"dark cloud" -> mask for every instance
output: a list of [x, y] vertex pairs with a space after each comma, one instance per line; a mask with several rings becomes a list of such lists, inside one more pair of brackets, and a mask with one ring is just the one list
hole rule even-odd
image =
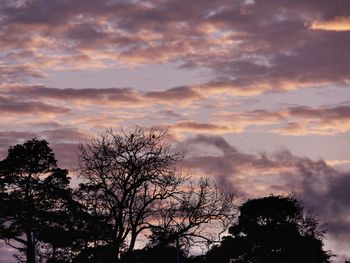
[[145, 98], [146, 97], [159, 100], [162, 101], [178, 101], [180, 102], [184, 100], [190, 100], [197, 99], [201, 98], [201, 95], [190, 87], [174, 87], [176, 88], [172, 88], [162, 91], [154, 91], [148, 92], [145, 94]]
[[41, 86], [15, 86], [3, 90], [0, 94], [3, 93], [4, 95], [22, 99], [27, 98], [35, 99], [39, 100], [43, 99], [47, 99], [59, 101], [75, 101], [79, 102], [83, 101], [101, 105], [104, 103], [120, 103], [131, 106], [135, 105], [150, 104], [165, 104], [177, 102], [177, 105], [185, 104], [201, 98], [202, 95], [190, 87], [176, 87], [161, 91], [152, 91], [144, 93], [130, 88], [106, 88], [96, 89], [90, 88], [82, 89], [64, 88], [66, 89], [52, 88]]
[[[74, 7], [67, 1], [38, 1], [26, 1], [21, 5], [14, 5], [7, 1], [0, 9], [2, 16], [1, 24], [3, 29], [0, 44], [5, 50], [17, 49], [23, 55], [11, 62], [17, 62], [26, 52], [29, 61], [43, 62], [43, 56], [50, 63], [56, 66], [67, 62], [68, 57], [60, 55], [70, 53], [84, 58], [85, 63], [78, 64], [82, 68], [98, 61], [102, 65], [109, 61], [129, 63], [159, 63], [173, 61], [188, 67], [206, 67], [213, 70], [213, 78], [234, 90], [249, 90], [254, 89], [258, 92], [281, 91], [309, 86], [317, 86], [327, 84], [343, 85], [349, 81], [350, 63], [349, 51], [350, 31], [314, 30], [311, 25], [316, 21], [331, 21], [337, 18], [350, 16], [348, 1], [325, 1], [278, 0], [258, 1], [250, 5], [241, 0], [199, 1], [107, 1], [79, 0], [74, 2]], [[198, 98], [196, 91], [185, 86], [164, 92], [156, 91], [146, 94], [151, 97], [161, 97], [176, 98], [181, 97], [180, 92]], [[36, 71], [28, 71], [18, 68], [18, 72], [24, 71], [24, 75], [35, 77], [42, 70], [38, 62]], [[39, 56], [29, 51], [38, 48], [44, 52]], [[44, 51], [56, 52], [57, 56], [45, 56]], [[92, 50], [92, 56], [86, 54], [86, 49]], [[69, 62], [74, 64], [74, 59]]]
[[[332, 135], [350, 130], [350, 107], [348, 101], [337, 105], [313, 107], [307, 106], [296, 106], [278, 109], [276, 110], [255, 110], [239, 112], [218, 112], [214, 114], [214, 116], [226, 122], [233, 122], [237, 125], [242, 127], [242, 130], [246, 130], [251, 126], [265, 126], [265, 130], [287, 135], [307, 135], [311, 134]], [[278, 128], [274, 127], [277, 125], [281, 127]]]
[[14, 5], [8, 0], [8, 4], [3, 6], [1, 10], [3, 13], [7, 15], [4, 20], [9, 24], [16, 24], [20, 23], [22, 24], [49, 25], [56, 26], [68, 20], [75, 18], [76, 15], [81, 14], [82, 16], [87, 15], [94, 15], [98, 16], [103, 15], [122, 14], [123, 12], [128, 13], [127, 10], [137, 9], [137, 5], [123, 1], [116, 1], [112, 2], [107, 0], [98, 1], [90, 0], [76, 0], [74, 6], [72, 6], [70, 1], [64, 0], [55, 0], [48, 2], [44, 0], [38, 0], [34, 1], [24, 1], [20, 4]]
[[[314, 160], [304, 157], [295, 156], [285, 148], [272, 154], [263, 153], [255, 154], [246, 154], [232, 146], [224, 139], [218, 136], [206, 136], [202, 135], [187, 140], [178, 145], [179, 149], [188, 153], [189, 157], [185, 159], [184, 165], [201, 171], [217, 178], [218, 182], [224, 182], [224, 186], [227, 187], [228, 183], [236, 190], [248, 197], [253, 197], [272, 194], [291, 193], [296, 193], [303, 199], [308, 209], [314, 213], [321, 221], [321, 223], [327, 223], [328, 237], [337, 240], [340, 244], [345, 245], [350, 242], [350, 221], [348, 217], [350, 210], [348, 205], [350, 201], [350, 195], [349, 191], [350, 183], [350, 172], [341, 172], [332, 167], [328, 166], [323, 160]], [[213, 147], [212, 153], [204, 151], [209, 147]]]
[[128, 102], [137, 102], [139, 99], [137, 94], [134, 90], [127, 88], [116, 88], [94, 89], [76, 89], [68, 88], [64, 89], [50, 88], [42, 86], [25, 86], [27, 87], [11, 88], [7, 91], [10, 95], [23, 97], [27, 97], [41, 99], [69, 100], [77, 100], [98, 101], [102, 102], [103, 101]]
[[[261, 170], [271, 167], [277, 166], [273, 160], [268, 158], [264, 155], [256, 156], [249, 154], [245, 154], [239, 151], [234, 147], [229, 144], [226, 140], [219, 136], [200, 135], [196, 137], [185, 141], [177, 146], [190, 157], [186, 158], [183, 164], [195, 169], [199, 169], [206, 174], [212, 175], [218, 177], [220, 181], [229, 182], [236, 189], [242, 193], [246, 193], [246, 190], [242, 190], [242, 185], [238, 182], [241, 180], [235, 177], [237, 174], [250, 167], [257, 168]], [[204, 152], [210, 147], [214, 148], [212, 153], [202, 154], [199, 153]]]
[[[2, 66], [0, 63], [0, 82], [1, 84], [8, 83], [14, 83], [23, 81], [28, 79], [28, 77], [37, 78], [42, 78], [44, 77], [43, 73], [34, 67], [22, 65], [10, 65]], [[11, 56], [7, 56], [6, 59], [11, 59]]]
[[194, 121], [180, 121], [170, 126], [170, 129], [175, 130], [179, 132], [186, 132], [186, 131], [210, 133], [223, 133], [236, 130], [234, 129], [236, 128], [231, 128], [226, 126], [212, 123], [201, 123]]
[[163, 118], [172, 118], [176, 119], [183, 118], [183, 115], [173, 110], [169, 109], [165, 110], [162, 110], [155, 112], [155, 114], [161, 116]]
[[307, 118], [314, 118], [326, 120], [336, 120], [349, 119], [350, 117], [350, 105], [338, 105], [340, 106], [330, 107], [309, 107], [305, 106], [291, 107], [288, 110], [289, 114], [296, 117]]
[[61, 127], [62, 126], [59, 122], [53, 121], [39, 121], [41, 120], [37, 121], [28, 122], [29, 125], [41, 128], [56, 128], [56, 129]]
[[26, 114], [64, 114], [69, 112], [71, 110], [68, 108], [56, 106], [49, 104], [36, 101], [19, 101], [1, 100], [1, 97], [0, 99], [0, 109], [2, 113], [11, 114], [21, 114], [19, 115]]

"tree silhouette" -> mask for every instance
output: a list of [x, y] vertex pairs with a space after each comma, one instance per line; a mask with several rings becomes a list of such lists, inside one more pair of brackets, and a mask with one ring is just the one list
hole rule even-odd
[[44, 249], [43, 250], [44, 257], [48, 263], [65, 262], [70, 262], [77, 255], [88, 239], [85, 234], [90, 231], [86, 231], [86, 222], [90, 218], [78, 201], [74, 200], [73, 190], [69, 187], [70, 180], [67, 170], [59, 169], [55, 169], [50, 176], [44, 179], [42, 186], [42, 192], [43, 200], [41, 203], [42, 208], [40, 218], [40, 226], [38, 229], [38, 237]]
[[125, 263], [141, 263], [158, 262], [179, 263], [179, 262], [183, 263], [187, 262], [187, 259], [185, 254], [182, 250], [178, 251], [176, 247], [170, 246], [166, 246], [168, 247], [149, 247], [142, 249], [134, 250], [133, 252], [122, 258], [122, 262]]
[[153, 131], [147, 135], [140, 128], [131, 133], [115, 134], [109, 130], [100, 137], [80, 146], [80, 160], [79, 175], [88, 182], [80, 184], [80, 197], [92, 215], [104, 219], [97, 244], [111, 247], [115, 252], [115, 261], [123, 250], [130, 250], [134, 248], [137, 236], [144, 230], [150, 227], [149, 219], [157, 208], [157, 204], [162, 200], [168, 198], [184, 179], [175, 172], [174, 164], [182, 159], [182, 155], [172, 152], [168, 146], [161, 142], [164, 133], [157, 133]]
[[[150, 247], [166, 247], [170, 246], [174, 247], [187, 249], [194, 245], [202, 242], [207, 246], [216, 242], [219, 238], [218, 234], [230, 224], [235, 216], [235, 211], [236, 207], [234, 204], [235, 193], [223, 191], [216, 183], [208, 179], [201, 178], [197, 183], [191, 182], [185, 185], [180, 194], [176, 195], [176, 198], [171, 198], [162, 206], [155, 219], [157, 223], [153, 227], [150, 242]], [[215, 223], [215, 229], [208, 229], [208, 223]]]
[[322, 240], [324, 232], [319, 230], [318, 225], [318, 221], [313, 217], [304, 215], [303, 210], [303, 206], [293, 197], [270, 196], [262, 198], [249, 200], [240, 207], [240, 215], [237, 223], [232, 226], [229, 231], [232, 236], [225, 237], [220, 246], [214, 248], [208, 253], [207, 258], [209, 262], [215, 261], [218, 256], [228, 263], [231, 259], [235, 262], [290, 262], [321, 263], [330, 262], [331, 253], [323, 250], [323, 244]]
[[25, 254], [26, 262], [31, 263], [35, 263], [37, 254], [37, 245], [40, 240], [39, 236], [44, 227], [51, 224], [52, 215], [52, 211], [59, 206], [59, 201], [63, 196], [69, 184], [69, 179], [66, 171], [57, 168], [57, 162], [51, 148], [45, 140], [32, 139], [23, 144], [19, 144], [9, 148], [7, 158], [0, 162], [0, 189], [1, 193], [0, 230], [0, 238], [5, 240], [6, 243], [20, 252]]
[[[189, 248], [198, 244], [212, 245], [221, 233], [236, 219], [235, 193], [223, 191], [216, 183], [208, 179], [190, 180], [188, 174], [184, 175], [176, 168], [183, 157], [181, 153], [174, 151], [165, 141], [166, 131], [153, 129], [146, 133], [142, 128], [137, 128], [132, 132], [116, 134], [110, 131], [80, 145], [80, 164], [77, 171], [81, 177], [82, 182], [74, 192], [70, 187], [70, 180], [67, 170], [59, 168], [53, 152], [46, 141], [33, 139], [9, 148], [7, 157], [0, 162], [0, 238], [19, 252], [18, 259], [22, 262], [33, 263], [37, 262], [56, 263], [81, 263], [144, 262], [156, 261], [183, 262], [215, 262], [219, 259], [225, 262], [278, 263], [276, 262], [328, 263], [333, 255], [322, 248], [325, 231], [321, 231], [316, 217], [304, 215], [302, 204], [294, 197], [271, 196], [249, 200], [239, 207], [240, 214], [236, 223], [229, 228], [230, 236], [224, 237], [220, 244], [211, 248], [205, 256], [187, 257]], [[134, 250], [137, 240], [140, 236], [149, 243], [143, 249]]]
[[209, 198], [214, 197], [212, 185], [207, 181], [198, 189], [188, 188], [188, 178], [177, 171], [176, 166], [183, 158], [182, 154], [174, 151], [164, 141], [167, 131], [151, 129], [148, 133], [137, 127], [134, 132], [115, 134], [111, 130], [80, 146], [80, 166], [78, 170], [81, 177], [85, 182], [80, 185], [80, 199], [91, 215], [96, 217], [98, 224], [94, 227], [99, 230], [94, 242], [97, 248], [109, 248], [114, 254], [114, 260], [118, 261], [122, 253], [129, 254], [134, 248], [138, 237], [143, 233], [147, 233], [151, 230], [158, 233], [166, 233], [171, 241], [177, 240], [180, 235], [184, 236], [187, 232], [192, 231], [193, 236], [200, 233], [195, 231], [203, 224], [215, 219], [222, 219], [226, 216], [231, 216], [233, 195], [221, 196], [216, 192], [216, 199], [211, 202]]

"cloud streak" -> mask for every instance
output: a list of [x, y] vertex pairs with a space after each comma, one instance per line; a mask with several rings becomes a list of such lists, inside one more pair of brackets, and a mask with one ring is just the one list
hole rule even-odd
[[31, 114], [54, 115], [61, 114], [65, 114], [71, 111], [70, 110], [70, 109], [65, 107], [61, 107], [41, 102], [35, 101], [26, 101], [12, 100], [5, 97], [0, 97], [0, 108], [1, 112], [8, 114], [26, 114], [24, 115]]
[[[346, 103], [334, 106], [322, 106], [318, 107], [300, 106], [296, 106], [274, 110], [257, 110], [242, 112], [238, 112], [234, 113], [230, 112], [218, 112], [214, 114], [214, 116], [224, 121], [224, 123], [234, 123], [242, 128], [240, 130], [249, 130], [249, 127], [266, 126], [266, 131], [274, 132], [283, 135], [334, 135], [338, 133], [346, 132], [350, 130], [350, 106]], [[276, 125], [280, 127], [275, 128]]]

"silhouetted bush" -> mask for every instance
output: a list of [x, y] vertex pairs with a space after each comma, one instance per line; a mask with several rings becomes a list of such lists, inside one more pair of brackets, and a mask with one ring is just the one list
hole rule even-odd
[[303, 207], [299, 201], [292, 197], [270, 196], [267, 197], [249, 200], [240, 207], [240, 214], [237, 223], [232, 226], [229, 230], [231, 235], [224, 238], [220, 245], [212, 248], [206, 256], [207, 262], [215, 262], [219, 258], [224, 262], [229, 262], [231, 259], [234, 262], [283, 262], [288, 263], [303, 262], [308, 263], [312, 262], [323, 263], [329, 262], [331, 254], [323, 249], [323, 241], [324, 231], [319, 230], [318, 220], [311, 216], [304, 216]]

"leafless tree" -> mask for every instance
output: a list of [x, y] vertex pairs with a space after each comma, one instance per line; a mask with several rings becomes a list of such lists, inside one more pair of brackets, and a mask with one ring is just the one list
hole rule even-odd
[[165, 142], [166, 130], [151, 129], [148, 133], [141, 128], [137, 128], [131, 132], [122, 132], [117, 134], [110, 130], [94, 139], [80, 145], [80, 164], [78, 172], [81, 178], [85, 180], [80, 189], [80, 196], [90, 212], [104, 218], [106, 229], [109, 225], [107, 237], [101, 244], [106, 244], [113, 248], [117, 262], [122, 252], [128, 253], [134, 249], [136, 241], [140, 234], [151, 230], [158, 233], [169, 231], [176, 236], [176, 240], [181, 237], [205, 237], [202, 227], [203, 224], [216, 220], [224, 221], [232, 216], [233, 202], [233, 195], [220, 192], [218, 188], [208, 180], [201, 180], [198, 184], [190, 183], [188, 174], [184, 175], [175, 167], [184, 157], [181, 153], [175, 151]]
[[220, 187], [213, 181], [206, 178], [200, 178], [197, 182], [191, 181], [185, 183], [181, 193], [174, 196], [162, 204], [162, 209], [158, 210], [156, 217], [157, 222], [152, 229], [151, 244], [156, 245], [167, 245], [171, 244], [188, 248], [195, 244], [201, 247], [203, 244], [208, 246], [219, 241], [221, 235], [234, 220], [236, 216], [236, 208], [235, 201], [236, 195], [231, 191], [226, 191]]

